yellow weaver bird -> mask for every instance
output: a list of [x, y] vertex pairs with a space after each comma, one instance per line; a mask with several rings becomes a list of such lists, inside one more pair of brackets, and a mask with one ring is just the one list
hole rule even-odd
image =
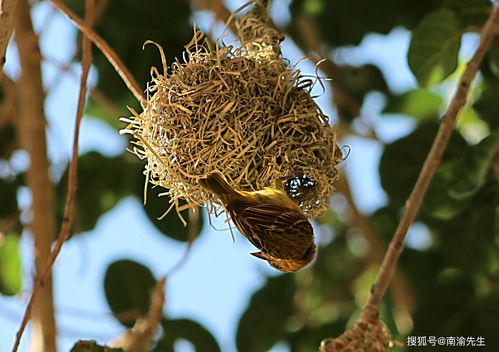
[[236, 190], [229, 185], [222, 174], [217, 171], [209, 174], [205, 177], [198, 180], [199, 185], [217, 196], [240, 232], [256, 247], [261, 250], [250, 254], [258, 258], [265, 260], [273, 267], [284, 272], [294, 272], [304, 267], [312, 261], [316, 253], [316, 246], [314, 242], [313, 228], [310, 223], [296, 203], [291, 200], [284, 191], [276, 188], [266, 188], [260, 191], [250, 192]]

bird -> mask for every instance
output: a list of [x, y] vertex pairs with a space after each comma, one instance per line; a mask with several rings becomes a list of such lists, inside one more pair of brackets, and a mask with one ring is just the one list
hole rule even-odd
[[241, 233], [260, 251], [251, 253], [255, 257], [266, 260], [271, 267], [283, 272], [295, 272], [309, 264], [314, 258], [317, 252], [312, 225], [297, 204], [278, 186], [265, 188], [261, 190], [249, 192], [236, 190], [227, 182], [223, 174], [218, 171], [214, 171], [198, 179], [198, 184], [206, 190], [217, 196], [230, 218]]

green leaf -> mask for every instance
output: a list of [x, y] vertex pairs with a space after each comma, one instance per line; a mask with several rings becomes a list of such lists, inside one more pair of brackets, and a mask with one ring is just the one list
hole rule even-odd
[[104, 282], [104, 288], [107, 301], [115, 317], [124, 325], [128, 327], [132, 327], [137, 319], [142, 317], [148, 312], [151, 300], [151, 293], [156, 284], [156, 280], [150, 270], [142, 264], [129, 260], [119, 260], [109, 265], [106, 272]]
[[[327, 292], [340, 290], [346, 286], [351, 286], [352, 277], [356, 275], [360, 269], [361, 264], [358, 260], [358, 256], [354, 255], [349, 247], [346, 234], [347, 228], [335, 230], [336, 235], [330, 243], [320, 246], [317, 256], [313, 264], [314, 274], [314, 281], [308, 285], [309, 291], [309, 298], [315, 302], [310, 302], [312, 310], [316, 311], [320, 311], [323, 305], [327, 304]], [[305, 276], [310, 273], [305, 271], [302, 276]], [[331, 262], [331, 258], [337, 259]]]
[[[458, 217], [455, 221], [444, 221], [441, 229], [433, 229], [441, 239], [439, 245], [424, 251], [420, 251], [406, 248], [400, 259], [399, 268], [410, 283], [412, 290], [411, 296], [416, 302], [420, 302], [419, 306], [412, 314], [414, 321], [414, 327], [410, 334], [415, 336], [427, 334], [429, 330], [435, 336], [486, 336], [487, 349], [496, 350], [499, 345], [499, 338], [495, 332], [496, 328], [492, 322], [496, 320], [499, 313], [499, 290], [490, 284], [495, 281], [497, 276], [492, 276], [486, 272], [481, 275], [476, 269], [474, 263], [488, 257], [485, 253], [494, 247], [487, 241], [483, 243], [481, 233], [470, 232], [466, 233], [469, 229], [463, 229], [456, 233], [451, 231], [463, 225]], [[479, 292], [476, 283], [479, 277], [484, 278], [484, 284], [490, 288], [485, 294]], [[477, 252], [467, 253], [470, 243], [474, 248], [482, 247], [482, 252]], [[464, 244], [462, 235], [469, 242]], [[443, 227], [451, 224], [451, 228]], [[494, 251], [498, 253], [496, 245]]]
[[286, 274], [268, 278], [264, 287], [254, 293], [246, 310], [243, 314], [239, 322], [236, 340], [238, 352], [265, 352], [286, 336], [286, 321], [293, 311], [293, 298], [295, 290], [293, 279], [293, 275]]
[[121, 348], [113, 348], [99, 345], [96, 341], [92, 340], [81, 340], [75, 343], [75, 344], [70, 351], [71, 352], [126, 352]]
[[[421, 285], [421, 281], [412, 281], [418, 302], [425, 302], [413, 314], [415, 325], [411, 333], [417, 336], [423, 334], [428, 331], [432, 331], [432, 335], [442, 336], [486, 336], [487, 349], [496, 350], [499, 345], [499, 336], [497, 336], [497, 329], [493, 324], [499, 313], [499, 289], [490, 285], [497, 278], [486, 274], [482, 277], [490, 289], [484, 294], [479, 294], [475, 280], [481, 276], [476, 270], [476, 263], [486, 257], [486, 249], [490, 247], [489, 241], [480, 245], [481, 238], [475, 238], [481, 233], [468, 233], [468, 243], [458, 240], [467, 229], [458, 233], [451, 232], [441, 233], [445, 238], [439, 252], [430, 257], [422, 253], [418, 253], [421, 260], [409, 262], [405, 252], [400, 259], [406, 263], [404, 273], [410, 272], [414, 273], [418, 272], [425, 284]], [[472, 250], [468, 252], [468, 244], [473, 244]], [[463, 224], [458, 223], [452, 228], [457, 228]], [[447, 260], [442, 260], [443, 253]], [[481, 247], [479, 251], [474, 250]], [[437, 258], [436, 262], [431, 260]], [[446, 223], [452, 225], [450, 221]]]
[[436, 172], [424, 201], [422, 209], [431, 216], [441, 220], [449, 221], [462, 216], [463, 211], [469, 211], [470, 208], [478, 208], [471, 197], [485, 187], [492, 174], [491, 169], [493, 160], [499, 149], [499, 131], [495, 131], [490, 136], [483, 140], [480, 144], [463, 149], [462, 156], [443, 162]]
[[[136, 182], [141, 177], [140, 164], [133, 158], [128, 156], [106, 157], [99, 153], [95, 152], [90, 152], [79, 157], [78, 168], [78, 187], [76, 195], [76, 207], [74, 225], [75, 232], [88, 231], [94, 228], [100, 216], [110, 210], [122, 199], [127, 196], [134, 194]], [[58, 217], [60, 222], [62, 220], [66, 198], [68, 170], [67, 169], [57, 188]]]
[[348, 66], [338, 66], [335, 72], [336, 74], [334, 80], [354, 98], [362, 102], [363, 97], [369, 92], [375, 90], [386, 93], [388, 91], [388, 87], [383, 75], [379, 68], [373, 65], [369, 64], [358, 67]]
[[493, 177], [489, 177], [483, 187], [472, 197], [460, 202], [468, 205], [459, 214], [451, 219], [437, 219], [429, 217], [425, 217], [425, 222], [436, 238], [435, 242], [449, 266], [461, 268], [465, 273], [483, 273], [488, 274], [491, 269], [489, 268], [490, 258], [489, 248], [497, 248], [495, 236], [497, 236], [497, 231], [496, 224], [499, 223], [498, 213], [496, 208], [499, 203], [499, 189], [497, 182]]
[[490, 80], [484, 80], [483, 85], [483, 89], [479, 97], [472, 106], [478, 112], [480, 116], [488, 125], [490, 130], [497, 129], [499, 128], [499, 120], [497, 117], [497, 98], [499, 95], [499, 81]]
[[[441, 7], [442, 0], [399, 1], [387, 0], [372, 1], [358, 0], [341, 1], [321, 0], [293, 0], [290, 7], [292, 17], [289, 30], [295, 42], [300, 40], [306, 33], [301, 25], [303, 17], [308, 18], [318, 29], [320, 40], [332, 47], [351, 45], [358, 45], [366, 35], [373, 32], [387, 34], [393, 29], [399, 26], [411, 29], [427, 14]], [[361, 9], [357, 16], [358, 20], [352, 20], [352, 9]]]
[[[499, 291], [495, 290], [484, 297], [478, 297], [470, 277], [462, 270], [449, 270], [449, 276], [444, 272], [430, 274], [433, 284], [424, 291], [420, 290], [417, 298], [419, 302], [424, 302], [418, 310], [412, 315], [415, 323], [410, 335], [417, 336], [427, 334], [430, 330], [434, 336], [481, 336], [485, 337], [487, 347], [483, 350], [495, 351], [499, 345], [499, 337], [494, 323], [499, 313]], [[478, 348], [464, 349], [468, 351], [478, 351]], [[452, 351], [452, 349], [439, 349], [437, 351]], [[416, 282], [413, 286], [419, 288]]]
[[[337, 66], [335, 73], [334, 80], [349, 96], [355, 100], [358, 106], [362, 106], [363, 101], [368, 92], [375, 91], [379, 91], [386, 94], [389, 94], [389, 92], [387, 84], [382, 73], [378, 67], [369, 64], [358, 67], [348, 66]], [[355, 118], [353, 117], [349, 109], [345, 109], [340, 105], [340, 113], [345, 117], [349, 119]]]
[[164, 331], [162, 336], [158, 342], [157, 346], [152, 350], [156, 352], [173, 352], [176, 340], [183, 339], [189, 341], [195, 347], [195, 351], [202, 352], [220, 352], [221, 350], [216, 340], [210, 332], [204, 327], [198, 323], [187, 319], [164, 319], [161, 324]]
[[[462, 170], [459, 167], [462, 157], [458, 157], [458, 158], [444, 162], [438, 168], [433, 178], [422, 206], [423, 213], [427, 214], [438, 219], [448, 221], [452, 219], [471, 205], [466, 201], [458, 200], [451, 196], [449, 190], [453, 187], [458, 184], [461, 179]], [[467, 152], [464, 150], [463, 155]]]
[[454, 13], [459, 19], [463, 26], [463, 30], [467, 27], [480, 27], [484, 24], [488, 17], [490, 13], [491, 8], [491, 4], [490, 0], [447, 0], [443, 3], [445, 7], [453, 11]]
[[391, 240], [391, 236], [394, 234], [398, 224], [398, 219], [400, 215], [400, 211], [399, 207], [392, 206], [388, 206], [379, 209], [374, 212], [370, 217], [375, 229], [379, 235], [387, 243]]
[[[188, 211], [183, 211], [181, 214], [184, 219], [187, 223], [187, 226], [184, 226], [177, 213], [173, 207], [168, 214], [160, 220], [158, 219], [168, 210], [171, 205], [168, 195], [159, 196], [167, 191], [160, 187], [148, 188], [147, 202], [144, 208], [147, 216], [157, 229], [163, 234], [173, 239], [180, 241], [189, 241], [189, 232], [193, 226], [193, 239], [198, 236], [202, 229], [203, 223], [203, 212], [200, 207], [196, 207], [197, 214], [198, 218], [196, 222], [192, 222]], [[136, 194], [141, 200], [143, 196], [143, 187], [141, 187], [140, 192]], [[179, 206], [186, 205], [185, 201], [179, 201]]]
[[493, 74], [498, 78], [499, 78], [499, 39], [495, 38], [492, 42], [489, 51], [488, 57], [490, 69]]
[[[402, 206], [409, 195], [413, 187], [434, 139], [438, 128], [438, 123], [435, 121], [428, 121], [418, 125], [417, 129], [410, 135], [394, 142], [386, 147], [380, 162], [380, 173], [382, 186], [390, 198], [390, 204], [397, 207]], [[468, 146], [461, 136], [457, 133], [453, 132], [443, 158], [443, 162], [460, 159]], [[447, 190], [450, 185], [447, 183], [443, 189]], [[432, 196], [431, 188], [426, 197]], [[441, 176], [446, 179], [445, 175]], [[430, 186], [432, 187], [434, 180]]]
[[482, 119], [477, 111], [471, 106], [467, 105], [462, 108], [459, 112], [457, 118], [457, 128], [464, 137], [471, 143], [475, 143], [481, 140], [490, 134], [489, 125]]
[[[416, 314], [415, 320], [417, 323], [412, 332], [422, 334], [423, 331], [432, 331], [432, 334], [445, 336], [448, 335], [448, 330], [449, 325], [461, 325], [459, 331], [468, 332], [475, 329], [463, 330], [462, 324], [471, 328], [472, 323], [470, 321], [466, 322], [456, 316], [456, 312], [463, 312], [467, 310], [467, 305], [473, 295], [473, 290], [469, 281], [465, 278], [459, 275], [445, 279], [443, 276], [436, 278], [434, 274], [433, 285], [429, 286], [426, 291], [420, 293], [422, 302], [425, 302], [424, 306], [420, 308]], [[425, 326], [420, 326], [421, 322], [426, 322]], [[454, 317], [454, 319], [449, 319], [449, 317]], [[455, 331], [455, 327], [450, 331]], [[467, 315], [472, 312], [467, 312]]]
[[91, 96], [89, 98], [86, 106], [85, 113], [87, 115], [104, 121], [114, 128], [118, 130], [125, 127], [127, 125], [119, 120], [120, 117], [126, 117], [131, 116], [130, 112], [127, 108], [127, 106], [135, 106], [136, 104], [135, 98], [131, 95], [126, 95], [125, 98], [117, 98], [112, 102], [114, 103], [112, 107], [107, 106], [100, 102], [97, 102], [96, 99]]
[[20, 252], [19, 243], [19, 235], [12, 233], [4, 235], [0, 232], [0, 293], [7, 295], [14, 295], [20, 293], [22, 286], [22, 273]]
[[479, 144], [472, 147], [467, 155], [457, 167], [461, 170], [461, 178], [457, 185], [456, 185], [450, 189], [450, 193], [454, 198], [459, 199], [467, 198], [473, 195], [485, 184], [487, 176], [492, 166], [492, 162], [499, 151], [499, 130], [495, 130], [486, 138], [479, 143]]
[[414, 288], [414, 293], [416, 294], [425, 292], [432, 288], [435, 282], [435, 274], [436, 268], [440, 268], [442, 271], [445, 267], [445, 262], [442, 253], [438, 252], [440, 248], [436, 248], [432, 246], [424, 250], [418, 250], [410, 248], [404, 248], [404, 254], [400, 256], [399, 265], [401, 270], [407, 277], [408, 282], [415, 285]]
[[0, 211], [0, 219], [5, 218], [11, 216], [18, 211], [17, 196], [17, 189], [18, 183], [15, 179], [13, 180], [6, 179], [0, 178], [0, 198], [1, 202]]
[[[16, 131], [15, 126], [9, 123], [5, 123], [0, 129], [0, 159], [6, 159], [6, 160], [10, 158], [14, 150], [18, 148], [16, 136]], [[0, 111], [5, 112], [1, 109], [2, 107], [1, 102], [2, 102], [0, 99]]]
[[304, 326], [299, 330], [288, 333], [285, 339], [286, 343], [288, 343], [290, 347], [290, 351], [309, 352], [318, 352], [317, 343], [326, 338], [333, 338], [342, 334], [345, 330], [346, 321], [339, 320], [332, 323], [329, 323], [318, 326], [314, 324], [309, 324]]
[[420, 86], [425, 87], [429, 87], [441, 81], [455, 71], [457, 67], [457, 57], [460, 46], [461, 32], [458, 20], [455, 15], [451, 11], [443, 9], [435, 12], [425, 17], [418, 27], [414, 30], [408, 54], [408, 63]]
[[305, 1], [304, 2], [303, 9], [306, 14], [311, 15], [317, 15], [322, 11], [324, 11], [324, 5], [322, 1], [320, 0], [307, 0]]
[[443, 100], [440, 96], [425, 89], [419, 89], [410, 91], [395, 97], [389, 101], [383, 112], [384, 113], [398, 113], [413, 117], [419, 120], [423, 120], [438, 117]]

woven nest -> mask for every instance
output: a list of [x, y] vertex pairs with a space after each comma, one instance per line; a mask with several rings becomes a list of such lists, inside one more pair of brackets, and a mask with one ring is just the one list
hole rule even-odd
[[352, 327], [337, 338], [329, 338], [322, 341], [319, 352], [389, 352], [391, 344], [391, 333], [379, 319], [379, 314], [378, 309], [372, 306], [368, 306], [363, 309], [360, 317]]
[[256, 11], [250, 12], [236, 23], [241, 47], [212, 45], [201, 31], [196, 30], [193, 39], [185, 48], [183, 62], [177, 60], [168, 68], [163, 56], [163, 74], [152, 68], [152, 80], [148, 88], [148, 100], [142, 103], [144, 112], [134, 114], [126, 131], [136, 138], [134, 152], [147, 161], [145, 172], [149, 182], [164, 188], [179, 212], [179, 200], [186, 200], [188, 205], [210, 203], [209, 211], [215, 211], [217, 199], [198, 185], [197, 179], [215, 170], [221, 171], [236, 189], [251, 191], [274, 185], [276, 180], [282, 181], [285, 189], [310, 219], [327, 209], [328, 199], [334, 189], [333, 184], [338, 177], [336, 166], [342, 159], [341, 152], [335, 142], [335, 131], [310, 95], [313, 80], [301, 78], [300, 71], [292, 69], [281, 57], [279, 45], [281, 38]]

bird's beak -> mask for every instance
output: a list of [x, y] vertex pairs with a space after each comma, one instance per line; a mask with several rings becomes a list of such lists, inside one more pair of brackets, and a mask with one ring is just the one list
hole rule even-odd
[[263, 260], [267, 260], [271, 258], [267, 255], [267, 254], [260, 251], [261, 252], [253, 252], [250, 254], [258, 258]]

